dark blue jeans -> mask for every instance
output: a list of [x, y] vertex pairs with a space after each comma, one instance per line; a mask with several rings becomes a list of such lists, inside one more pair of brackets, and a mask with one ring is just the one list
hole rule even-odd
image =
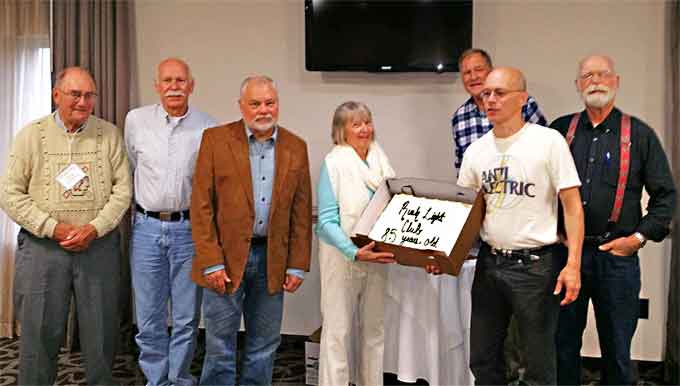
[[236, 385], [236, 372], [237, 336], [243, 315], [245, 327], [245, 345], [241, 359], [240, 385], [271, 385], [273, 366], [276, 351], [279, 345], [283, 306], [283, 292], [269, 295], [267, 284], [267, 257], [266, 246], [253, 245], [250, 251], [242, 283], [235, 293], [222, 295], [208, 289], [204, 290], [203, 305], [203, 312], [206, 330], [206, 352], [200, 381], [200, 385]]
[[631, 341], [636, 329], [639, 312], [639, 295], [641, 283], [638, 254], [624, 257], [612, 255], [606, 252], [599, 251], [595, 245], [584, 245], [581, 266], [581, 276], [582, 286], [579, 296], [576, 301], [561, 310], [557, 337], [558, 355], [558, 383], [562, 385], [581, 385], [581, 359], [580, 355], [583, 331], [586, 325], [589, 299], [593, 302], [600, 347], [602, 355], [602, 365], [601, 384], [618, 385], [630, 385], [634, 383], [630, 354]]
[[477, 385], [507, 385], [506, 372], [504, 357], [504, 343], [507, 333], [510, 317], [514, 315], [519, 330], [520, 348], [526, 358], [527, 368], [523, 379], [527, 384], [545, 385], [556, 384], [555, 340], [559, 311], [559, 296], [553, 294], [557, 276], [564, 266], [566, 257], [566, 248], [556, 245], [549, 251], [542, 254], [538, 261], [520, 262], [491, 254], [488, 245], [483, 244], [479, 253], [472, 290], [472, 310], [470, 340], [471, 353], [470, 366]]

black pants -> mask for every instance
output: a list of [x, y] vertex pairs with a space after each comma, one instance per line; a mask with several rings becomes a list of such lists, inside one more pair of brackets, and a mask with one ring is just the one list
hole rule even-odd
[[483, 244], [479, 253], [472, 290], [471, 345], [470, 364], [477, 385], [507, 385], [503, 348], [510, 317], [514, 315], [519, 329], [520, 347], [526, 359], [527, 367], [524, 377], [525, 383], [540, 385], [554, 385], [556, 381], [556, 361], [555, 338], [560, 307], [559, 302], [560, 297], [553, 294], [557, 276], [566, 263], [566, 248], [560, 245], [556, 245], [541, 254], [538, 261], [522, 262], [491, 254], [488, 245]]

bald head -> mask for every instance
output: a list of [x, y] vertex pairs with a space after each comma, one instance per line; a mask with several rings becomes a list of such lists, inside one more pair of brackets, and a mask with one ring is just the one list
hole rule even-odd
[[89, 72], [82, 67], [72, 66], [64, 69], [58, 73], [55, 79], [55, 83], [54, 88], [63, 88], [65, 82], [71, 79], [76, 78], [81, 78], [82, 80], [90, 82], [93, 90], [96, 89], [95, 82]]
[[496, 67], [489, 75], [490, 78], [492, 75], [504, 84], [504, 88], [511, 90], [526, 91], [526, 80], [523, 74], [519, 69], [511, 67]]
[[487, 77], [484, 85], [484, 89], [481, 94], [489, 121], [496, 126], [504, 126], [509, 123], [512, 127], [523, 125], [521, 113], [522, 107], [526, 102], [528, 96], [526, 92], [526, 81], [521, 71], [515, 68], [509, 67], [499, 67], [491, 71]]
[[615, 65], [614, 60], [610, 57], [606, 55], [591, 55], [587, 56], [579, 61], [578, 68], [577, 79], [586, 72], [585, 70], [590, 67], [594, 64], [598, 64], [601, 67], [605, 67], [614, 74], [615, 72]]

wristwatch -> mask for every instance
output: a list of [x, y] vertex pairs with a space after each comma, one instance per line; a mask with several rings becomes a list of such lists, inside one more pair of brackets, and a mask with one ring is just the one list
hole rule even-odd
[[644, 247], [647, 241], [647, 239], [644, 235], [639, 232], [635, 232], [633, 235], [640, 243], [640, 248]]

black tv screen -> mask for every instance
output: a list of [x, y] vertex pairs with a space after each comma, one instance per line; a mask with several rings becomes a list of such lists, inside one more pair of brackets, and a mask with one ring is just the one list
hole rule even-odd
[[414, 0], [387, 1], [377, 0], [370, 1], [334, 0], [305, 0], [306, 69], [310, 71], [358, 71], [381, 72], [458, 72], [457, 58], [466, 49], [470, 48], [472, 43], [472, 1]]

